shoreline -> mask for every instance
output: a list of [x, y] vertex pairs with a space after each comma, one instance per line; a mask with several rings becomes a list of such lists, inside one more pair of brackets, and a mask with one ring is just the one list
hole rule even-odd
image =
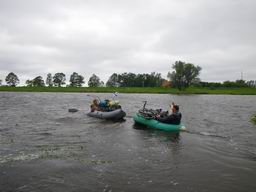
[[184, 95], [195, 94], [202, 94], [235, 95], [256, 95], [256, 88], [205, 88], [191, 87], [181, 91], [175, 88], [152, 87], [15, 87], [1, 86], [0, 88], [0, 92], [47, 92], [80, 93], [112, 93], [116, 92], [121, 93], [127, 93], [156, 94], [175, 94], [179, 95], [180, 94]]

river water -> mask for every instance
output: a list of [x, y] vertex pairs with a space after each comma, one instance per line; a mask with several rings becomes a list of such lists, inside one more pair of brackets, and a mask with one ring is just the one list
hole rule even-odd
[[[256, 188], [256, 127], [249, 121], [252, 114], [256, 113], [256, 96], [200, 95], [125, 94], [119, 94], [118, 99], [127, 114], [125, 121], [119, 122], [105, 121], [85, 116], [91, 99], [84, 93], [25, 93], [0, 92], [0, 191], [50, 191], [59, 192], [72, 191], [76, 192], [93, 191], [178, 191], [210, 191], [214, 192], [219, 191], [241, 191], [254, 192]], [[172, 100], [179, 104], [183, 116], [182, 121], [188, 130], [178, 135], [166, 132], [138, 127], [133, 124], [132, 116], [142, 107], [144, 99], [148, 101], [147, 107], [167, 109]], [[102, 98], [111, 98], [111, 94], [96, 94]], [[69, 113], [68, 108], [76, 108], [80, 110], [75, 113]]]

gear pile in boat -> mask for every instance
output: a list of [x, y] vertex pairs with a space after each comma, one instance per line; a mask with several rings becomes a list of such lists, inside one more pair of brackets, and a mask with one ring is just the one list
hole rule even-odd
[[145, 100], [143, 108], [138, 111], [138, 115], [139, 115], [145, 118], [146, 119], [156, 119], [156, 116], [160, 115], [161, 117], [166, 116], [168, 115], [168, 111], [162, 111], [162, 109], [149, 109], [145, 108], [146, 104], [146, 102]]
[[105, 99], [104, 101], [93, 100], [93, 102], [91, 106], [92, 111], [103, 111], [107, 112], [112, 111], [119, 109], [121, 109], [121, 105], [119, 105], [119, 101]]
[[110, 100], [106, 99], [102, 101], [100, 100], [94, 99], [92, 105], [91, 103], [91, 108], [90, 112], [87, 113], [88, 116], [104, 119], [118, 120], [123, 119], [126, 115], [126, 113], [122, 110], [121, 106], [118, 101], [114, 100]]
[[100, 100], [94, 99], [91, 105], [91, 112], [95, 111], [99, 111], [108, 112], [113, 111], [119, 109], [121, 109], [121, 104], [120, 106], [119, 101], [114, 100], [110, 100], [106, 99], [102, 101]]
[[163, 111], [160, 109], [149, 109], [145, 108], [146, 102], [145, 102], [143, 107], [142, 109], [138, 111], [138, 113], [133, 116], [133, 121], [134, 119], [135, 123], [144, 125], [151, 128], [158, 129], [166, 131], [177, 132], [186, 130], [185, 126], [180, 122], [182, 114], [179, 112], [179, 108], [178, 105], [174, 105], [174, 103], [170, 106], [172, 110], [171, 114], [168, 113], [168, 111]]
[[138, 111], [138, 113], [139, 115], [144, 117], [146, 119], [156, 119], [156, 117], [157, 115], [166, 116], [168, 115], [168, 111], [164, 111], [163, 113], [162, 109], [150, 109], [144, 108], [146, 109], [142, 109]]
[[107, 100], [101, 101], [99, 103], [99, 109], [102, 111], [112, 111], [118, 109], [122, 108], [121, 107], [119, 104], [119, 101], [111, 100], [105, 99]]

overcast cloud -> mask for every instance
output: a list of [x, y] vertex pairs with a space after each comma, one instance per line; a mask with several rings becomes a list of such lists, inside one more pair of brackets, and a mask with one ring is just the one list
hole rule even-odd
[[17, 74], [22, 83], [39, 75], [46, 77], [47, 73], [64, 72], [69, 80], [70, 73], [77, 72], [85, 77], [86, 83], [91, 75], [95, 73], [105, 82], [112, 73], [121, 73], [126, 72], [141, 73], [160, 72], [165, 78], [173, 63], [177, 60], [188, 62], [202, 67], [200, 78], [204, 81], [216, 81], [235, 80], [240, 78], [242, 71], [245, 80], [256, 80], [256, 36], [256, 0], [224, 0], [220, 1], [208, 0], [71, 0], [0, 0], [0, 79], [4, 80], [9, 71]]

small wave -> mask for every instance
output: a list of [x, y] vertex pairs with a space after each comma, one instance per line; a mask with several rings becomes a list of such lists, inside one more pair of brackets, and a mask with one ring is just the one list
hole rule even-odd
[[64, 117], [60, 118], [54, 120], [56, 121], [59, 122], [70, 122], [75, 120], [75, 118], [69, 117]]
[[2, 156], [0, 159], [0, 164], [9, 162], [18, 161], [23, 161], [37, 159], [41, 156], [38, 154], [26, 154], [22, 153], [17, 155], [10, 154], [6, 156]]
[[69, 145], [51, 146], [45, 145], [47, 146], [41, 145], [37, 146], [37, 150], [33, 151], [21, 151], [16, 154], [9, 154], [0, 156], [0, 164], [2, 164], [10, 162], [24, 161], [28, 161], [38, 159], [62, 159], [60, 158], [69, 159], [74, 159], [79, 160], [81, 153], [83, 156], [85, 149], [85, 142], [74, 142], [73, 145]]
[[188, 133], [193, 134], [199, 135], [212, 137], [225, 138], [230, 138], [228, 136], [222, 135], [218, 135], [214, 133], [204, 132], [195, 132], [187, 131]]
[[54, 135], [52, 133], [46, 132], [42, 132], [44, 133], [39, 133], [39, 135], [48, 136]]
[[[10, 130], [12, 128], [0, 128], [0, 132], [5, 132]], [[1, 125], [1, 124], [0, 123], [0, 125]]]

